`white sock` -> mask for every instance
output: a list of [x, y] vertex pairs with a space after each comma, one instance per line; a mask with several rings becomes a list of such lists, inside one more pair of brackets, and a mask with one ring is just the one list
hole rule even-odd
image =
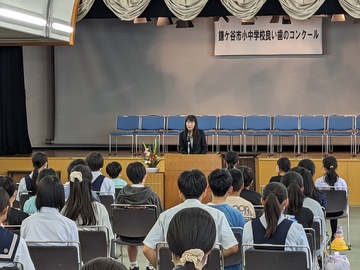
[[138, 262], [136, 261], [134, 262], [130, 262], [130, 269], [132, 269], [136, 267], [138, 267]]

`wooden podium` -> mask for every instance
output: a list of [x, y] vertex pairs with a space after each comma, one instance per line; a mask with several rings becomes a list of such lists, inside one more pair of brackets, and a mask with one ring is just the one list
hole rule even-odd
[[[210, 172], [217, 168], [222, 168], [222, 158], [221, 154], [190, 154], [192, 155], [184, 154], [165, 154], [164, 159], [165, 157], [165, 209], [168, 209], [182, 202], [179, 196], [178, 187], [177, 183], [179, 175], [186, 170], [199, 169], [205, 174], [206, 178]], [[208, 193], [206, 198], [204, 198], [203, 203], [206, 203], [210, 201], [210, 194]]]

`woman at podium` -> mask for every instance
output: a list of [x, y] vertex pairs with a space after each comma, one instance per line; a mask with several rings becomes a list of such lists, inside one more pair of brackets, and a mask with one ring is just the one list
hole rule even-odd
[[197, 118], [193, 115], [188, 115], [185, 121], [185, 129], [179, 134], [179, 138], [180, 152], [184, 154], [203, 154], [207, 153], [208, 149], [207, 142], [206, 144], [205, 134], [203, 130], [198, 129], [198, 123]]

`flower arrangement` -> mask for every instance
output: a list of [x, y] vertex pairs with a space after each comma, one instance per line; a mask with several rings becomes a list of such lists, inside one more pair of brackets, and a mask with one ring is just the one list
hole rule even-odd
[[144, 151], [144, 163], [150, 168], [155, 168], [158, 164], [160, 161], [158, 154], [159, 150], [159, 145], [158, 140], [159, 139], [155, 138], [154, 143], [154, 145], [148, 147], [145, 143], [143, 143]]

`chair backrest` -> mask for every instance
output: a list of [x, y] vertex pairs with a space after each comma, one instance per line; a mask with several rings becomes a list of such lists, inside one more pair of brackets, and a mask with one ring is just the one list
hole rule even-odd
[[136, 238], [145, 237], [153, 226], [157, 220], [156, 207], [155, 205], [134, 205], [118, 204], [114, 204], [110, 206], [112, 210], [113, 224], [113, 232], [121, 237]]
[[223, 268], [223, 262], [224, 262], [223, 258], [222, 253], [219, 248], [213, 248], [209, 254], [207, 260], [207, 264], [202, 268], [205, 270], [222, 270]]
[[325, 131], [326, 129], [326, 117], [323, 115], [301, 115], [300, 118], [300, 130], [307, 131]]
[[347, 209], [347, 195], [345, 190], [337, 190], [331, 189], [333, 190], [321, 190], [326, 196], [327, 202], [326, 209], [326, 213], [330, 213], [337, 212], [346, 211]]
[[[238, 242], [238, 248], [239, 246], [238, 252], [235, 253], [228, 257], [224, 259], [224, 265], [225, 267], [235, 265], [241, 264], [242, 260], [241, 255], [242, 235], [243, 228], [239, 227], [239, 228], [232, 227], [232, 228], [234, 235]], [[239, 231], [237, 230], [241, 230], [241, 234]]]
[[147, 131], [160, 131], [165, 129], [165, 117], [162, 115], [145, 115], [140, 117], [140, 130]]
[[321, 220], [314, 219], [312, 227], [313, 230], [314, 228], [315, 235], [314, 240], [315, 238], [315, 250], [319, 250], [321, 246], [322, 238], [323, 236], [321, 234]]
[[360, 115], [357, 115], [355, 118], [355, 127], [357, 131], [360, 130]]
[[98, 194], [100, 202], [105, 206], [108, 212], [110, 219], [112, 216], [111, 206], [114, 202], [114, 198], [113, 195], [110, 195]]
[[4, 225], [4, 229], [5, 228], [13, 233], [18, 235], [20, 236], [21, 225]]
[[185, 120], [187, 116], [181, 115], [168, 115], [166, 119], [166, 130], [170, 130], [179, 131], [184, 130], [185, 122]]
[[264, 206], [262, 205], [254, 205], [255, 212], [256, 214], [256, 218], [260, 217], [264, 212]]
[[21, 193], [20, 196], [20, 210], [23, 210], [24, 205], [26, 201], [30, 198], [30, 195], [27, 193]]
[[140, 117], [135, 115], [129, 116], [125, 116], [119, 115], [121, 116], [117, 116], [116, 127], [116, 129], [120, 130], [129, 131], [134, 131], [138, 129], [139, 129], [140, 121]]
[[238, 130], [243, 130], [244, 128], [245, 121], [244, 120], [244, 116], [240, 115], [221, 115], [223, 116], [219, 116], [219, 120], [218, 127], [219, 130], [227, 130], [231, 131]]
[[329, 116], [328, 117], [328, 125], [327, 127], [329, 131], [350, 131], [354, 130], [354, 116], [352, 115], [331, 115]]
[[109, 257], [109, 252], [108, 245], [110, 242], [108, 237], [109, 235], [109, 229], [105, 226], [78, 226], [79, 232], [79, 239], [81, 246], [81, 251], [82, 259], [83, 263], [98, 257]]
[[312, 228], [304, 228], [307, 238], [309, 245], [310, 250], [313, 257], [315, 255], [316, 245], [316, 238], [315, 240], [316, 235], [315, 234], [315, 230]]
[[279, 131], [297, 131], [299, 128], [299, 117], [294, 115], [275, 115], [273, 121], [273, 129]]
[[158, 261], [157, 264], [157, 269], [162, 270], [166, 270], [173, 269], [174, 267], [174, 265], [172, 261], [171, 251], [170, 251], [168, 246], [162, 246], [157, 248], [158, 255], [157, 256]]
[[266, 130], [271, 130], [271, 116], [269, 115], [249, 115], [247, 116], [246, 117], [246, 130], [253, 130], [257, 131]]
[[201, 116], [196, 116], [197, 118], [198, 124], [198, 128], [204, 130], [204, 131], [215, 130], [217, 129], [217, 117], [213, 115], [199, 115]]

